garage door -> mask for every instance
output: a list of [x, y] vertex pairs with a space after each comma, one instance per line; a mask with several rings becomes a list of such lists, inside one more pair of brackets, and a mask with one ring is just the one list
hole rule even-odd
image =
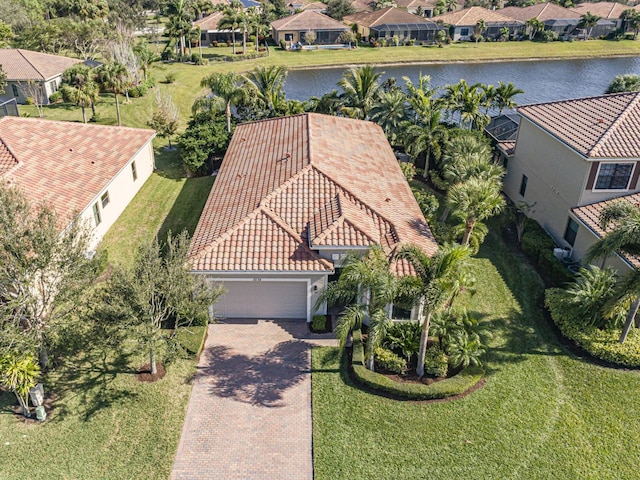
[[227, 292], [214, 307], [215, 312], [217, 317], [232, 318], [288, 318], [307, 319], [307, 282], [271, 282], [263, 280], [261, 281], [230, 281], [224, 282]]

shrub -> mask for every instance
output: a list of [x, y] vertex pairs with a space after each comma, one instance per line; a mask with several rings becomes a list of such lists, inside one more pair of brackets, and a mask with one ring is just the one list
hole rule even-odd
[[170, 61], [174, 59], [176, 57], [171, 49], [168, 49], [161, 52], [161, 60], [166, 61]]
[[324, 332], [326, 328], [326, 316], [324, 315], [318, 314], [313, 316], [311, 324], [311, 330], [315, 332]]
[[435, 345], [428, 348], [426, 352], [424, 366], [426, 373], [434, 377], [446, 377], [448, 370], [448, 356], [441, 350], [439, 346]]
[[286, 43], [285, 41], [281, 39], [279, 42], [279, 45], [282, 50], [286, 50]]
[[553, 250], [556, 245], [554, 241], [537, 222], [528, 222], [525, 231], [522, 236], [521, 247], [522, 251], [529, 257], [532, 262], [538, 266], [541, 272], [548, 282], [555, 286], [562, 285], [573, 280], [574, 276], [554, 255]]
[[540, 33], [540, 37], [542, 41], [546, 42], [550, 42], [558, 40], [559, 36], [557, 32], [550, 30], [545, 30], [541, 32]]
[[400, 357], [390, 350], [382, 347], [376, 347], [374, 351], [374, 356], [376, 364], [381, 368], [390, 372], [400, 374], [404, 374], [407, 369], [407, 364], [406, 360]]
[[49, 102], [53, 104], [54, 103], [58, 103], [62, 101], [63, 99], [62, 94], [60, 91], [56, 91], [49, 96]]
[[28, 105], [34, 105], [35, 103], [33, 98], [31, 97], [26, 97], [25, 100], [25, 104]]
[[553, 321], [564, 337], [568, 338], [585, 351], [594, 357], [613, 364], [627, 367], [640, 368], [640, 329], [632, 329], [624, 343], [619, 343], [619, 330], [601, 330], [593, 326], [586, 325], [584, 319], [577, 316], [574, 309], [569, 307], [565, 292], [557, 287], [545, 290], [545, 303]]
[[387, 329], [384, 342], [384, 346], [402, 354], [409, 362], [412, 356], [416, 355], [419, 350], [421, 331], [421, 325], [417, 322], [397, 322]]
[[166, 74], [165, 79], [165, 83], [170, 84], [174, 83], [176, 79], [177, 76], [175, 72], [170, 72]]
[[218, 43], [217, 41], [213, 41], [211, 44], [212, 47], [218, 47]]
[[148, 87], [143, 83], [140, 84], [133, 87], [128, 90], [129, 97], [134, 98], [138, 98], [143, 96], [147, 93], [148, 89]]

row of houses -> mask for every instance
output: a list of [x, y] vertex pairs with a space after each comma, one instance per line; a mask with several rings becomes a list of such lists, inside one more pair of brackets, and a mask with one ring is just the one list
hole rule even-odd
[[[586, 30], [580, 27], [581, 17], [589, 12], [602, 18], [588, 31], [591, 37], [605, 36], [619, 28], [624, 28], [623, 12], [630, 7], [640, 11], [640, 6], [632, 7], [616, 3], [606, 2], [582, 4], [570, 9], [548, 2], [526, 7], [508, 7], [497, 10], [490, 10], [476, 6], [428, 18], [432, 10], [422, 9], [423, 15], [416, 15], [418, 0], [404, 2], [406, 8], [392, 7], [376, 10], [365, 5], [359, 5], [360, 11], [345, 17], [341, 23], [323, 14], [326, 8], [323, 3], [315, 2], [295, 4], [297, 13], [272, 22], [272, 38], [277, 43], [284, 41], [289, 46], [305, 42], [306, 32], [314, 32], [314, 44], [336, 44], [341, 32], [351, 29], [365, 38], [398, 38], [402, 41], [434, 42], [439, 30], [446, 30], [454, 42], [470, 40], [474, 34], [480, 34], [489, 39], [498, 39], [507, 31], [510, 38], [519, 38], [527, 33], [527, 22], [533, 18], [542, 22], [544, 29], [555, 32], [560, 38], [569, 39], [586, 35]], [[218, 27], [224, 13], [216, 12], [193, 23], [201, 29], [201, 40], [204, 45], [231, 40], [231, 31]], [[480, 20], [486, 24], [486, 30], [478, 33], [476, 26]]]

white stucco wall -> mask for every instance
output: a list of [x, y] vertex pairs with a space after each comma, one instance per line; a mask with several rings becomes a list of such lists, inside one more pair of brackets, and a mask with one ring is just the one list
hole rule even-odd
[[[120, 171], [112, 180], [87, 206], [81, 213], [81, 218], [85, 219], [89, 225], [94, 226], [93, 235], [94, 233], [93, 247], [97, 245], [104, 235], [119, 217], [152, 173], [154, 169], [154, 155], [152, 141], [150, 140], [140, 150]], [[95, 227], [94, 217], [92, 208], [97, 201], [102, 223]], [[101, 198], [106, 191], [109, 195], [109, 203], [103, 208]], [[133, 180], [132, 165], [135, 161], [137, 180]]]

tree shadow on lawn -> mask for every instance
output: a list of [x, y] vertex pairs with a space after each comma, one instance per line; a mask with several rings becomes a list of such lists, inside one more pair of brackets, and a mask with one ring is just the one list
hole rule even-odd
[[299, 383], [310, 373], [309, 366], [309, 344], [299, 340], [292, 340], [280, 343], [270, 350], [262, 354], [252, 357], [246, 355], [234, 353], [228, 348], [223, 346], [217, 346], [209, 347], [205, 352], [208, 362], [204, 367], [199, 367], [196, 376], [197, 381], [203, 378], [210, 383], [209, 391], [211, 395], [232, 399], [241, 402], [269, 408], [274, 408], [287, 406], [283, 399], [285, 392]]

